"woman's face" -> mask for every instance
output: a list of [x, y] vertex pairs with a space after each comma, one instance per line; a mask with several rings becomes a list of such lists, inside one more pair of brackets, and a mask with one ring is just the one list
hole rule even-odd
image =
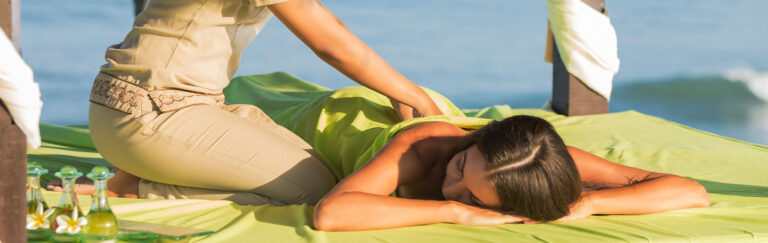
[[487, 178], [487, 161], [477, 147], [474, 145], [465, 150], [457, 153], [450, 159], [446, 168], [446, 175], [442, 187], [443, 196], [448, 200], [461, 202], [470, 205], [488, 208], [497, 209], [501, 207], [501, 203], [494, 186]]

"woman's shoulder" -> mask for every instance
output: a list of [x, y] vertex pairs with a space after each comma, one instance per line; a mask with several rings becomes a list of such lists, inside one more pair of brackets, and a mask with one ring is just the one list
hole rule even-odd
[[425, 139], [431, 137], [442, 137], [463, 136], [467, 134], [468, 132], [452, 124], [447, 122], [437, 121], [431, 121], [429, 122], [424, 122], [415, 124], [402, 129], [398, 134], [400, 136], [406, 136], [410, 137], [417, 138], [417, 140]]
[[441, 122], [426, 122], [412, 125], [403, 130], [397, 135], [404, 139], [409, 140], [409, 143], [421, 159], [425, 162], [424, 166], [430, 167], [436, 164], [434, 162], [445, 160], [447, 156], [450, 156], [456, 145], [460, 143], [468, 132], [456, 126], [446, 122]]

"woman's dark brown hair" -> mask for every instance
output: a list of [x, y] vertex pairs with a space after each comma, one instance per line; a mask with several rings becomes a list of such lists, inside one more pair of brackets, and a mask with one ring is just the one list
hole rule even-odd
[[519, 115], [491, 123], [467, 136], [466, 140], [457, 150], [461, 151], [475, 144], [488, 161], [488, 178], [494, 185], [502, 204], [501, 210], [514, 212], [519, 215], [535, 220], [546, 221], [558, 219], [569, 214], [569, 206], [579, 198], [581, 193], [580, 177], [577, 169], [562, 139], [548, 122], [538, 117]]

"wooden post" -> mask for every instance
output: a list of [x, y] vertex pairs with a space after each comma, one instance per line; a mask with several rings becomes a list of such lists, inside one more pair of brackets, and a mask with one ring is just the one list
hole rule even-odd
[[[25, 136], [14, 122], [4, 104], [0, 99], [0, 224], [0, 242], [26, 242], [26, 198], [25, 194], [26, 176], [26, 140]], [[17, 52], [21, 53], [19, 40], [20, 36], [19, 23], [20, 23], [19, 0], [0, 0], [0, 26], [14, 45]]]
[[0, 242], [26, 242], [26, 197], [25, 193], [26, 177], [26, 139], [24, 135], [16, 124], [14, 124], [4, 104], [0, 100], [0, 178], [3, 178], [0, 182]]
[[[607, 99], [589, 88], [576, 77], [570, 74], [565, 67], [553, 38], [553, 90], [552, 105], [554, 110], [558, 113], [570, 116], [577, 115], [583, 115], [603, 113], [607, 113], [609, 104]], [[605, 13], [604, 0], [581, 0], [600, 12]]]
[[0, 0], [0, 26], [5, 32], [8, 37], [14, 45], [18, 53], [21, 53], [20, 48], [20, 23], [19, 0]]

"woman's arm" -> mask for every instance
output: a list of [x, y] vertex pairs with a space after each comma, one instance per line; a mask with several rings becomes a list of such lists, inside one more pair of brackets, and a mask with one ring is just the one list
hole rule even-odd
[[332, 231], [366, 230], [445, 222], [465, 224], [483, 224], [487, 225], [520, 222], [521, 218], [486, 209], [474, 207], [451, 201], [418, 200], [393, 197], [388, 196], [401, 184], [407, 184], [417, 182], [426, 174], [430, 167], [418, 152], [419, 143], [423, 143], [430, 139], [437, 139], [464, 135], [464, 131], [448, 123], [437, 122], [420, 124], [409, 130], [402, 132], [395, 137], [383, 148], [363, 167], [340, 182], [316, 205], [314, 223], [317, 230]]
[[388, 97], [416, 109], [416, 114], [422, 116], [441, 115], [442, 113], [426, 92], [396, 71], [370, 48], [346, 28], [347, 27], [317, 0], [292, 0], [268, 6], [270, 10], [300, 39], [318, 55], [324, 61], [338, 70], [351, 79]]
[[571, 220], [585, 217], [594, 214], [646, 214], [678, 209], [709, 206], [709, 199], [704, 187], [692, 180], [674, 175], [651, 172], [614, 163], [569, 145], [568, 149], [576, 164], [583, 182], [589, 185], [605, 186], [607, 189], [583, 192], [580, 200], [571, 207], [572, 211], [570, 215], [565, 217], [561, 221]]

